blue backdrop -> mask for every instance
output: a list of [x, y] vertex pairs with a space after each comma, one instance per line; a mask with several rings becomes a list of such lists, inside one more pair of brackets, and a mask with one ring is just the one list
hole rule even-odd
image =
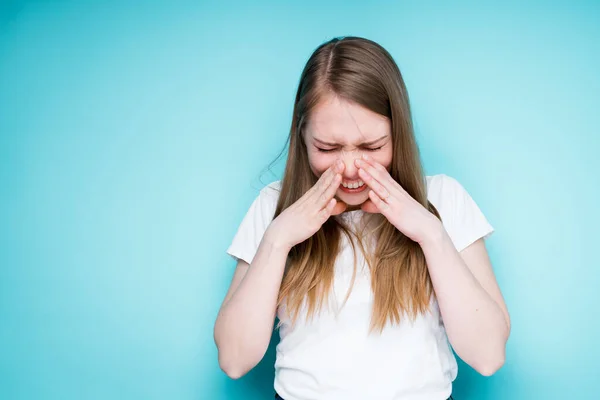
[[461, 181], [497, 230], [487, 243], [514, 325], [505, 366], [492, 378], [481, 377], [462, 362], [455, 386], [456, 399], [596, 399], [600, 357], [598, 313], [600, 274], [597, 258], [600, 130], [600, 2], [571, 1], [553, 2], [326, 2], [180, 2], [166, 1], [2, 1], [0, 14], [0, 399], [271, 399], [274, 355], [273, 346], [256, 370], [235, 382], [219, 370], [212, 334], [213, 322], [236, 265], [224, 252], [244, 214], [260, 188], [280, 176], [283, 162], [264, 172], [286, 143], [297, 79], [313, 48], [334, 36], [359, 35], [378, 41], [393, 54], [405, 78], [413, 108], [415, 125], [427, 174], [446, 173]]

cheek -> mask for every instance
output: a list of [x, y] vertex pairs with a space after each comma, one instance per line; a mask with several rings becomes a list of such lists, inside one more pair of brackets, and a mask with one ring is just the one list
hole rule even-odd
[[392, 152], [391, 147], [385, 150], [386, 151], [377, 152], [377, 154], [373, 154], [372, 156], [374, 160], [382, 165], [387, 169], [391, 166], [392, 158]]
[[329, 154], [327, 153], [313, 152], [308, 156], [311, 169], [316, 176], [320, 176], [323, 173], [335, 162], [336, 158], [334, 153]]

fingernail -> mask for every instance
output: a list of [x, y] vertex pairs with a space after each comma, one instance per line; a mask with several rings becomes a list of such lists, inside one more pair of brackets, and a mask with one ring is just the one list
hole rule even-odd
[[362, 154], [362, 158], [366, 160], [369, 160], [369, 156], [366, 154]]

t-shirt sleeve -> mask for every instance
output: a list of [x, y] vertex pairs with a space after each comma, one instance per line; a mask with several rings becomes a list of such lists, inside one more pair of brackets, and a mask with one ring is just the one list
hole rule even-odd
[[271, 184], [262, 189], [250, 206], [242, 220], [226, 252], [236, 259], [241, 259], [250, 264], [254, 257], [265, 232], [273, 218], [276, 206], [277, 199], [274, 194], [277, 190]]
[[487, 239], [494, 231], [494, 229], [474, 200], [463, 186], [454, 178], [447, 175], [443, 175], [443, 188], [442, 192], [444, 201], [445, 215], [442, 215], [444, 221], [444, 225], [457, 250], [461, 251], [477, 240], [481, 238]]

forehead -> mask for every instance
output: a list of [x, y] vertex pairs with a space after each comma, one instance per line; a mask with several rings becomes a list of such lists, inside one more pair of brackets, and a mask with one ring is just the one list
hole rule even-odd
[[307, 127], [307, 136], [313, 137], [330, 142], [341, 143], [339, 144], [367, 142], [378, 139], [383, 136], [391, 134], [391, 129], [389, 119], [383, 116], [373, 112], [358, 104], [341, 99], [336, 96], [326, 96], [315, 108], [311, 114]]

